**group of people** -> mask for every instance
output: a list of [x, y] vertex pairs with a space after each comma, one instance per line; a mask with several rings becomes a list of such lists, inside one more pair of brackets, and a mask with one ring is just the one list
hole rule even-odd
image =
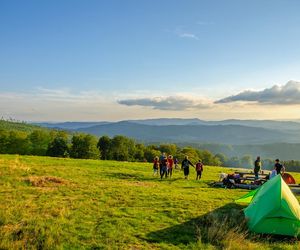
[[[285, 168], [284, 165], [281, 164], [279, 159], [276, 159], [275, 161], [274, 168], [271, 173], [270, 175], [270, 179], [279, 174], [283, 174], [285, 172]], [[262, 165], [261, 161], [260, 156], [258, 156], [254, 163], [254, 169], [255, 179], [259, 179], [259, 174], [261, 170]]]
[[[176, 170], [178, 167], [179, 162], [177, 158], [173, 159], [172, 155], [167, 156], [166, 153], [162, 153], [162, 154], [159, 158], [157, 155], [154, 159], [153, 164], [153, 175], [158, 175], [159, 172], [161, 180], [164, 176], [165, 178], [169, 177], [172, 178], [173, 168], [174, 166]], [[196, 166], [188, 159], [188, 156], [185, 156], [185, 157], [181, 164], [181, 168], [184, 172], [184, 175], [185, 179], [188, 179], [190, 166], [194, 167], [197, 173], [196, 180], [202, 179], [201, 178], [203, 170], [203, 164], [201, 160], [197, 161]]]

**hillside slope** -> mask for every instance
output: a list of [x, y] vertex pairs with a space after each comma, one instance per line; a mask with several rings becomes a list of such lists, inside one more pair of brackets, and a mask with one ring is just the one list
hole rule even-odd
[[31, 132], [34, 130], [47, 130], [47, 128], [41, 127], [37, 125], [21, 122], [10, 121], [0, 120], [0, 129], [7, 130], [19, 131], [26, 132], [30, 133]]
[[[233, 190], [210, 188], [209, 183], [217, 179], [220, 172], [229, 170], [216, 167], [205, 167], [203, 180], [199, 181], [183, 179], [181, 170], [176, 171], [172, 179], [159, 180], [157, 177], [153, 177], [151, 164], [91, 160], [79, 160], [9, 155], [0, 155], [0, 249], [7, 249], [172, 249], [296, 249], [300, 246], [297, 241], [287, 240], [280, 242], [270, 238], [247, 235], [244, 231], [236, 232], [237, 228], [230, 227], [225, 218], [230, 216], [237, 227], [241, 222], [241, 207], [233, 204], [233, 200], [245, 194], [248, 190]], [[191, 179], [196, 174], [192, 170]], [[299, 182], [299, 175], [295, 176]]]

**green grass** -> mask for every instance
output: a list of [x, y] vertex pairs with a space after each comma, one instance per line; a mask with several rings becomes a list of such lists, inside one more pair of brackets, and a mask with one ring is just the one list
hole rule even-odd
[[[212, 188], [209, 184], [217, 179], [220, 172], [230, 172], [230, 170], [218, 167], [206, 167], [201, 181], [194, 181], [195, 172], [191, 172], [190, 180], [184, 180], [181, 171], [175, 172], [172, 179], [162, 180], [152, 176], [152, 164], [106, 161], [65, 159], [42, 157], [7, 155], [0, 155], [0, 249], [299, 249], [299, 242], [293, 239], [286, 239], [276, 240], [271, 237], [253, 235], [246, 231], [242, 214], [241, 207], [233, 203], [234, 200], [247, 192], [247, 190]], [[299, 183], [300, 179], [300, 174], [293, 174]]]

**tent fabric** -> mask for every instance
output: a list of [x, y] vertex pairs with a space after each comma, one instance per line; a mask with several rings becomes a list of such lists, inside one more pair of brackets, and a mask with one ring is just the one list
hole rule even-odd
[[243, 196], [236, 200], [234, 201], [237, 203], [241, 203], [250, 204], [253, 198], [260, 188], [258, 188], [256, 189], [251, 191]]
[[250, 204], [244, 211], [245, 216], [248, 221], [248, 226], [251, 231], [259, 233], [276, 234], [283, 235], [296, 236], [300, 235], [300, 205], [288, 186], [279, 174], [277, 176], [262, 185], [253, 196]]
[[288, 184], [296, 184], [296, 182], [292, 175], [288, 174], [289, 173], [284, 173], [282, 176], [283, 180]]

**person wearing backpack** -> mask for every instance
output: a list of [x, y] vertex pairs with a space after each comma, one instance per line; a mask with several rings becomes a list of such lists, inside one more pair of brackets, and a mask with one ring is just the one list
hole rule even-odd
[[190, 165], [194, 167], [195, 169], [195, 166], [188, 160], [188, 156], [185, 156], [185, 158], [182, 162], [182, 168], [184, 172], [185, 179], [188, 179], [189, 171], [189, 167]]
[[197, 173], [196, 180], [200, 180], [202, 175], [203, 168], [203, 164], [201, 160], [199, 160], [196, 165], [196, 171]]
[[261, 163], [260, 156], [257, 156], [257, 158], [254, 163], [254, 168], [255, 180], [259, 179], [259, 173], [261, 169]]

